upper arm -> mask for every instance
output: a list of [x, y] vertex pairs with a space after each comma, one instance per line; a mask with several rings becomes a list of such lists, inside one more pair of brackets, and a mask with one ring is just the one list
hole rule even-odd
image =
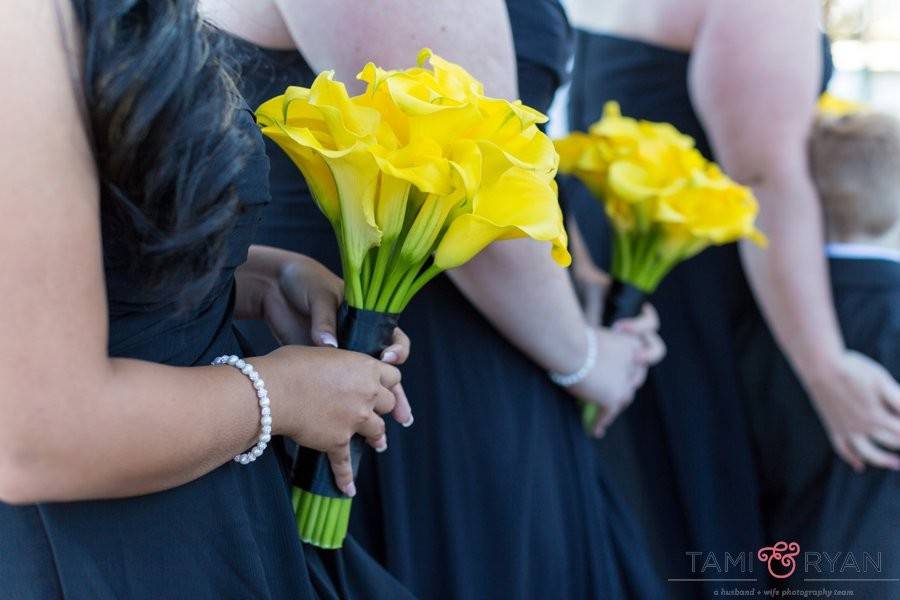
[[728, 173], [745, 184], [757, 182], [773, 172], [795, 169], [805, 164], [805, 145], [822, 76], [822, 51], [817, 17], [818, 3], [808, 0], [785, 1], [781, 0], [711, 0], [698, 31], [691, 60], [689, 77], [691, 97], [719, 161]]
[[[98, 213], [98, 186], [63, 43], [61, 25], [52, 0], [0, 2], [0, 71], [4, 78], [4, 106], [0, 114], [0, 255], [4, 263], [0, 271], [0, 328], [2, 355], [0, 374], [5, 389], [0, 396], [0, 430], [8, 449], [13, 435], [34, 432], [35, 418], [52, 411], [65, 412], [62, 399], [75, 396], [93, 382], [89, 375], [106, 355], [106, 317]], [[69, 3], [59, 2], [61, 9]]]
[[377, 2], [361, 2], [357, 0], [275, 0], [297, 45], [314, 69], [334, 69], [338, 79], [350, 83], [366, 63], [372, 61], [385, 68], [405, 68], [413, 65], [418, 51], [423, 47], [429, 47], [438, 54], [463, 66], [484, 83], [487, 92], [493, 95], [512, 98], [516, 96], [515, 59], [508, 15], [503, 0], [445, 0], [424, 2], [413, 0], [381, 0]]

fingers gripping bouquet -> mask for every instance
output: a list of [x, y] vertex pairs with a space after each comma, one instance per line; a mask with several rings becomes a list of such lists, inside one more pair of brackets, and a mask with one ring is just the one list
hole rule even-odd
[[[482, 85], [463, 69], [425, 50], [420, 51], [417, 67], [398, 71], [387, 71], [368, 63], [357, 77], [368, 85], [362, 95], [351, 97], [329, 70], [320, 74], [309, 88], [289, 87], [284, 94], [265, 102], [256, 112], [258, 124], [291, 158], [307, 182], [317, 204], [332, 225], [340, 248], [346, 300], [338, 318], [340, 346], [376, 356], [389, 344], [400, 313], [419, 290], [441, 272], [462, 265], [495, 240], [529, 237], [551, 243], [552, 256], [562, 267], [571, 263], [554, 181], [558, 160], [552, 141], [537, 128], [547, 117], [523, 104], [485, 96]], [[294, 467], [294, 502], [298, 528], [302, 540], [326, 548], [341, 547], [346, 532], [351, 500], [335, 487], [325, 455], [304, 450]], [[352, 450], [355, 471], [362, 443], [354, 439]]]
[[[613, 281], [605, 307], [603, 321], [607, 326], [619, 319], [637, 316], [645, 299], [677, 264], [694, 256], [709, 246], [749, 239], [764, 247], [767, 238], [753, 226], [759, 207], [751, 190], [734, 182], [696, 149], [692, 138], [682, 134], [670, 124], [641, 121], [622, 116], [618, 103], [608, 102], [601, 119], [591, 126], [588, 133], [577, 132], [555, 142], [560, 156], [559, 172], [574, 175], [603, 203], [613, 231], [612, 273]], [[584, 408], [585, 423], [591, 426], [596, 418], [596, 407], [591, 405]]]

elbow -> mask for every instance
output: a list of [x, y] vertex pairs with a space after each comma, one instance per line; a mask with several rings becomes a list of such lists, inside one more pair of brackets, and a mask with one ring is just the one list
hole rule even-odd
[[0, 502], [12, 505], [32, 504], [50, 500], [52, 495], [50, 488], [51, 477], [40, 468], [40, 463], [26, 444], [29, 442], [14, 440], [0, 457]]
[[[0, 502], [10, 505], [19, 505], [32, 504], [41, 501], [40, 495], [27, 471], [19, 465], [13, 464], [1, 464], [0, 469]], [[12, 461], [3, 461], [7, 463]]]

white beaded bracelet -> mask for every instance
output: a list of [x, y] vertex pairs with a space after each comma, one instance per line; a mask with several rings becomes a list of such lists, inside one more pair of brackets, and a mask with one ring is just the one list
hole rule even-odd
[[581, 367], [575, 372], [568, 374], [562, 374], [549, 371], [548, 375], [552, 382], [562, 387], [569, 387], [578, 383], [585, 379], [594, 367], [597, 359], [597, 342], [596, 331], [590, 328], [587, 331], [587, 340], [588, 344], [587, 353], [585, 360]]
[[256, 460], [263, 453], [271, 439], [272, 425], [270, 402], [264, 380], [259, 375], [252, 365], [235, 355], [223, 355], [213, 360], [212, 365], [230, 365], [239, 370], [250, 379], [259, 401], [261, 431], [257, 441], [253, 448], [247, 452], [235, 456], [233, 461], [246, 465]]

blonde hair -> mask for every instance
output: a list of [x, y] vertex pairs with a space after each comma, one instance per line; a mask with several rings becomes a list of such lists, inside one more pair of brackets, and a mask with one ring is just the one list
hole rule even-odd
[[878, 236], [887, 232], [900, 221], [900, 121], [890, 115], [874, 112], [858, 112], [839, 117], [821, 116], [816, 120], [810, 140], [810, 169], [825, 215], [829, 238], [846, 239], [853, 236]]

